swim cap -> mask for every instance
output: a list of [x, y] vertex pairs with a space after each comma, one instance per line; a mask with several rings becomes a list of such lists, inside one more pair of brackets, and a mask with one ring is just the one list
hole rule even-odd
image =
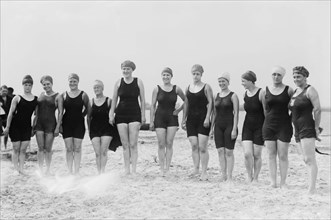
[[104, 87], [104, 85], [102, 81], [100, 80], [95, 80], [94, 83], [94, 85], [100, 85], [103, 89]]
[[75, 79], [78, 81], [79, 81], [79, 76], [75, 73], [71, 73], [70, 75], [69, 73], [68, 79], [74, 78]]
[[42, 85], [43, 83], [43, 81], [48, 81], [52, 83], [50, 84], [53, 84], [53, 80], [51, 76], [47, 75], [45, 75], [41, 77], [40, 82]]
[[228, 72], [224, 72], [224, 73], [219, 74], [218, 79], [220, 78], [224, 78], [225, 79], [229, 82], [230, 82], [230, 74]]
[[284, 68], [280, 66], [274, 66], [272, 70], [272, 75], [274, 73], [278, 73], [282, 75], [283, 76], [284, 76], [286, 72], [285, 68]]
[[22, 81], [22, 85], [26, 83], [29, 83], [33, 85], [33, 80], [31, 76], [30, 75], [26, 75], [26, 77], [25, 75]]
[[162, 73], [166, 72], [167, 73], [171, 74], [172, 77], [173, 75], [172, 69], [171, 69], [168, 67], [167, 67], [163, 69]]
[[134, 71], [136, 69], [136, 65], [134, 64], [135, 63], [129, 60], [127, 60], [125, 61], [121, 64], [121, 68], [125, 67], [129, 67]]
[[296, 73], [303, 75], [304, 77], [308, 77], [309, 75], [309, 73], [307, 69], [303, 66], [297, 66], [293, 68], [293, 74]]
[[191, 72], [193, 72], [197, 71], [201, 73], [201, 75], [204, 71], [203, 67], [201, 65], [197, 64], [193, 65], [193, 66], [191, 70]]
[[246, 80], [249, 81], [253, 82], [254, 83], [256, 82], [257, 78], [256, 79], [256, 74], [252, 71], [248, 70], [250, 71], [246, 71], [244, 74], [243, 73], [241, 77]]

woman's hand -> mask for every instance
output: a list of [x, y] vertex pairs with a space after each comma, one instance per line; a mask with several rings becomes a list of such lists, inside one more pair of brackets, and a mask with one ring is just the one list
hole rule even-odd
[[205, 128], [209, 128], [210, 126], [210, 122], [208, 118], [207, 117], [204, 121], [203, 125]]
[[232, 140], [236, 139], [236, 138], [238, 134], [237, 135], [237, 130], [232, 130], [231, 134], [231, 138]]
[[9, 133], [9, 129], [10, 128], [6, 127], [3, 132], [3, 135], [7, 136]]
[[59, 135], [60, 131], [59, 127], [56, 127], [54, 131], [54, 137], [60, 136]]
[[187, 129], [186, 124], [186, 120], [183, 120], [181, 126], [183, 130], [186, 130]]
[[141, 123], [142, 125], [146, 123], [146, 118], [144, 114], [141, 119]]
[[150, 123], [149, 127], [150, 131], [154, 131], [155, 129], [155, 127], [154, 122], [150, 122]]
[[113, 125], [114, 126], [115, 121], [114, 116], [109, 116], [109, 124]]
[[180, 109], [176, 109], [173, 111], [173, 115], [178, 116], [178, 115], [180, 111]]

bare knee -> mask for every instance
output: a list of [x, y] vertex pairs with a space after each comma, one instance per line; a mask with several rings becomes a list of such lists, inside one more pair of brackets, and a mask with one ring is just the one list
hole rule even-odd
[[246, 152], [244, 156], [245, 157], [245, 161], [246, 160], [252, 159], [253, 155], [251, 152]]
[[233, 156], [233, 151], [232, 150], [228, 150], [227, 152], [226, 150], [226, 157], [228, 158]]
[[166, 147], [168, 150], [172, 150], [173, 146], [173, 145], [172, 141], [171, 143], [167, 143]]
[[163, 142], [159, 142], [159, 145], [158, 146], [160, 150], [164, 150], [162, 149], [166, 148], [166, 144]]
[[261, 154], [254, 154], [256, 153], [253, 154], [254, 160], [260, 160], [261, 158]]
[[282, 161], [286, 162], [287, 160], [288, 162], [288, 155], [286, 154], [280, 154], [279, 156], [279, 160]]
[[198, 152], [199, 149], [198, 144], [192, 144], [192, 151], [194, 152]]
[[81, 151], [81, 147], [75, 147], [74, 152], [76, 153], [80, 153]]
[[207, 147], [200, 147], [199, 149], [202, 154], [206, 153], [207, 151]]

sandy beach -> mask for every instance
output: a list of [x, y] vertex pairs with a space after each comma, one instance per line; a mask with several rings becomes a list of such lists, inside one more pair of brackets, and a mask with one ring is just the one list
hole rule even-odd
[[[307, 170], [296, 147], [291, 145], [289, 155], [288, 189], [270, 188], [269, 184], [266, 149], [263, 149], [263, 162], [259, 183], [249, 184], [246, 180], [243, 151], [239, 140], [236, 144], [235, 151], [234, 184], [220, 182], [218, 158], [213, 139], [209, 141], [209, 148], [210, 158], [208, 171], [210, 180], [204, 182], [188, 176], [192, 171], [191, 148], [184, 131], [180, 130], [176, 135], [172, 165], [170, 174], [165, 177], [160, 177], [157, 159], [157, 142], [155, 132], [141, 131], [139, 141], [138, 176], [123, 176], [123, 162], [122, 149], [118, 148], [116, 152], [108, 151], [108, 161], [105, 174], [98, 176], [95, 161], [95, 155], [90, 141], [86, 134], [83, 144], [83, 154], [81, 166], [80, 177], [68, 176], [65, 164], [65, 154], [63, 138], [55, 138], [53, 158], [51, 169], [53, 176], [43, 177], [37, 170], [37, 157], [34, 153], [37, 148], [35, 138], [32, 138], [29, 157], [25, 164], [25, 168], [29, 176], [14, 176], [12, 164], [5, 154], [11, 150], [11, 143], [7, 151], [2, 151], [1, 164], [1, 219], [139, 219], [330, 219], [330, 156], [316, 155], [319, 169], [317, 184], [317, 193], [312, 196], [306, 195], [307, 187], [306, 175]], [[320, 149], [326, 152], [330, 152], [330, 136], [325, 136], [320, 144]]]

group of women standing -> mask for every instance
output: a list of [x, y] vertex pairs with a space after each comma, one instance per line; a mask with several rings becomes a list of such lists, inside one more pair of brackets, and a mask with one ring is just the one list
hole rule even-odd
[[[136, 67], [132, 61], [126, 60], [121, 65], [123, 77], [115, 83], [112, 99], [103, 95], [104, 84], [97, 79], [93, 87], [96, 97], [90, 100], [86, 93], [78, 89], [79, 79], [78, 75], [73, 73], [68, 76], [70, 90], [60, 94], [52, 91], [53, 79], [49, 76], [44, 76], [40, 81], [45, 91], [38, 98], [31, 93], [33, 83], [32, 76], [26, 75], [23, 80], [24, 95], [18, 95], [13, 99], [4, 133], [8, 133], [13, 143], [13, 161], [16, 172], [22, 173], [26, 150], [32, 133], [36, 133], [39, 150], [38, 155], [39, 165], [41, 170], [45, 159], [47, 167], [46, 173], [49, 173], [52, 153], [51, 149], [54, 138], [61, 132], [65, 142], [67, 167], [70, 173], [78, 174], [81, 160], [81, 147], [85, 132], [84, 118], [87, 114], [87, 122], [89, 133], [95, 151], [98, 173], [104, 173], [107, 160], [107, 151], [115, 137], [119, 136], [120, 144], [123, 148], [125, 174], [136, 174], [138, 154], [137, 146], [140, 127], [146, 122], [145, 113], [145, 95], [143, 82], [132, 75]], [[307, 83], [308, 71], [303, 67], [294, 67], [293, 78], [297, 87], [295, 91], [282, 82], [285, 72], [283, 67], [277, 66], [271, 70], [272, 85], [262, 89], [255, 85], [257, 78], [254, 72], [248, 71], [242, 74], [242, 84], [246, 91], [244, 97], [244, 108], [246, 112], [242, 133], [242, 145], [244, 150], [248, 181], [257, 181], [262, 163], [261, 155], [264, 144], [268, 150], [270, 179], [272, 187], [277, 187], [277, 155], [279, 159], [280, 179], [280, 187], [285, 187], [288, 167], [288, 148], [293, 132], [291, 119], [295, 129], [295, 138], [302, 150], [304, 159], [310, 170], [310, 181], [309, 192], [314, 193], [317, 171], [314, 140], [318, 140], [321, 112], [317, 91]], [[174, 138], [179, 126], [178, 113], [183, 110], [181, 127], [187, 131], [187, 135], [192, 148], [193, 170], [192, 176], [198, 176], [202, 180], [208, 180], [207, 168], [209, 159], [208, 146], [209, 136], [213, 136], [218, 153], [221, 173], [221, 181], [231, 181], [235, 158], [233, 152], [238, 134], [239, 97], [229, 89], [230, 81], [230, 73], [222, 73], [217, 77], [220, 90], [214, 97], [211, 86], [201, 80], [204, 72], [202, 65], [195, 64], [191, 70], [193, 82], [183, 91], [180, 87], [171, 83], [173, 72], [168, 66], [161, 73], [163, 84], [156, 86], [153, 91], [150, 115], [150, 129], [156, 131], [158, 142], [158, 152], [161, 176], [169, 172], [173, 151]], [[31, 127], [31, 117], [34, 111], [36, 116]], [[177, 96], [182, 99], [183, 104], [177, 105]], [[54, 114], [58, 110], [57, 120]], [[201, 162], [201, 174], [199, 170]]]

